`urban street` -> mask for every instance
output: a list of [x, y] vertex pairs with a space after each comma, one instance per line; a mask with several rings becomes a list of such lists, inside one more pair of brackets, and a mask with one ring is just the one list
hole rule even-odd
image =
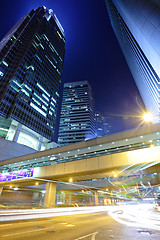
[[1, 22], [0, 29], [0, 240], [127, 240], [160, 240], [160, 59], [160, 0], [53, 0], [26, 0], [1, 0], [0, 17]]
[[[44, 239], [51, 240], [49, 239], [64, 240], [78, 240], [82, 239], [87, 240], [108, 240], [112, 239], [127, 240], [159, 239], [159, 234], [160, 226], [159, 221], [160, 213], [152, 209], [148, 211], [145, 207], [130, 206], [126, 206], [127, 210], [127, 214], [123, 215], [124, 207], [111, 207], [110, 211], [96, 212], [98, 213], [82, 214], [68, 215], [55, 217], [23, 220], [21, 221], [7, 221], [1, 222], [0, 227], [0, 239], [9, 240], [9, 239], [16, 240], [22, 239], [25, 240], [30, 239], [39, 240]], [[143, 214], [142, 219], [139, 219], [141, 213]], [[137, 217], [135, 213], [138, 209], [138, 213]], [[131, 208], [133, 212], [130, 212]], [[147, 211], [147, 216], [146, 213], [146, 209]], [[2, 212], [1, 215], [2, 218]]]

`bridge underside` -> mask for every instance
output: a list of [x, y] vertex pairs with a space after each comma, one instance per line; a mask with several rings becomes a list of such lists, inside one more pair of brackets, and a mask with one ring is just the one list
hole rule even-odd
[[[55, 175], [49, 176], [37, 176], [29, 178], [16, 179], [9, 181], [4, 182], [0, 182], [0, 187], [22, 187], [35, 185], [38, 182], [39, 185], [45, 184], [48, 182], [64, 183], [65, 189], [72, 189], [71, 185], [75, 189], [80, 189], [74, 186], [74, 182], [76, 186], [81, 185], [86, 186], [87, 183], [90, 188], [94, 187], [103, 188], [112, 188], [124, 186], [124, 185], [133, 186], [137, 184], [140, 185], [141, 181], [146, 185], [149, 181], [152, 185], [156, 185], [160, 183], [159, 172], [160, 174], [160, 163], [156, 165], [154, 161], [152, 166], [150, 166], [144, 169], [144, 164], [140, 164], [135, 166], [124, 166], [121, 168], [116, 168], [104, 169], [100, 171], [95, 170], [89, 171], [82, 171], [78, 173], [67, 173], [62, 175], [54, 176]], [[73, 183], [69, 183], [69, 178], [73, 178]], [[147, 166], [145, 163], [145, 167]]]
[[[53, 206], [53, 203], [48, 203], [48, 199], [52, 199], [54, 201], [49, 192], [55, 190], [55, 184], [57, 184], [57, 191], [79, 191], [85, 189], [91, 189], [97, 191], [97, 189], [107, 189], [125, 191], [130, 187], [148, 188], [160, 184], [160, 148], [159, 143], [160, 139], [160, 127], [159, 125], [152, 129], [149, 129], [147, 135], [145, 135], [145, 131], [132, 132], [128, 133], [131, 138], [127, 138], [120, 140], [120, 137], [126, 137], [124, 133], [118, 135], [118, 139], [116, 142], [116, 135], [114, 136], [106, 137], [77, 144], [77, 145], [62, 147], [32, 154], [13, 159], [9, 159], [0, 164], [5, 170], [1, 177], [0, 187], [9, 188], [20, 188], [28, 186], [41, 185], [46, 184], [48, 197], [45, 201], [48, 205]], [[31, 168], [33, 175], [26, 178], [20, 178], [17, 174], [18, 177], [11, 180], [7, 179], [3, 182], [3, 174], [9, 174], [16, 164], [16, 169], [22, 168], [22, 173], [27, 166], [33, 164], [35, 165], [38, 158], [38, 166], [43, 162], [42, 166]], [[155, 133], [151, 133], [154, 129]]]

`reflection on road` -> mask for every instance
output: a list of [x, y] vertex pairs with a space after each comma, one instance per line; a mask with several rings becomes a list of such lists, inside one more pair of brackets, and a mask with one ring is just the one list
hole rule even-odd
[[60, 208], [47, 209], [43, 209], [9, 210], [1, 210], [0, 213], [0, 221], [11, 221], [16, 220], [33, 219], [50, 217], [67, 215], [86, 214], [98, 212], [108, 212], [111, 217], [116, 221], [120, 223], [125, 225], [130, 226], [160, 230], [160, 212], [155, 210], [155, 206], [152, 204], [139, 204], [131, 205], [133, 204], [127, 205], [128, 204], [120, 206], [115, 206], [83, 207]]
[[122, 224], [124, 224], [128, 226], [132, 226], [144, 228], [148, 228], [158, 230], [160, 230], [160, 213], [157, 211], [155, 211], [155, 206], [152, 204], [139, 204], [135, 205], [128, 205], [116, 207], [112, 208], [109, 212], [109, 214], [113, 219]]

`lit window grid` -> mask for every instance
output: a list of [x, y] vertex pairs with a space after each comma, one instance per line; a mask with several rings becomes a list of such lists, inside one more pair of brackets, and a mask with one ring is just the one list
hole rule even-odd
[[[59, 84], [57, 89], [56, 87], [56, 93], [59, 91]], [[26, 89], [25, 92], [22, 88], [22, 90], [27, 94], [28, 91]], [[57, 99], [58, 98], [56, 94], [55, 96], [54, 97], [57, 101]], [[19, 74], [20, 75], [17, 74], [15, 75], [18, 75], [19, 78], [23, 77]], [[58, 72], [54, 73], [56, 76], [56, 78], [58, 74], [56, 73]], [[49, 110], [52, 111], [53, 111], [53, 107]], [[59, 63], [62, 65], [62, 61]], [[26, 58], [26, 64], [27, 62], [28, 58], [27, 60]], [[55, 94], [51, 93], [53, 97], [53, 95]], [[57, 107], [57, 104], [54, 106]], [[53, 72], [52, 70], [52, 74], [53, 76]], [[59, 82], [60, 82], [60, 81], [58, 78]], [[62, 60], [62, 58], [60, 59]], [[27, 56], [28, 56], [28, 55], [27, 54]], [[18, 71], [17, 72], [18, 74]], [[33, 87], [33, 86], [32, 85], [32, 87]], [[28, 95], [28, 97], [29, 97], [29, 96]], [[50, 120], [50, 119], [49, 118], [49, 120]]]
[[[86, 135], [90, 135], [94, 136], [95, 132], [95, 128], [94, 123], [94, 117], [92, 117], [93, 112], [91, 111], [92, 109], [92, 101], [93, 101], [90, 95], [91, 94], [89, 90], [88, 86], [83, 86], [82, 89], [79, 85], [78, 87], [73, 88], [66, 87], [68, 88], [64, 88], [61, 113], [58, 142], [59, 140], [61, 143], [61, 138], [63, 138], [63, 143], [65, 144], [69, 143], [73, 143], [77, 141], [81, 141], [85, 140]], [[85, 124], [87, 120], [87, 123], [88, 127], [81, 126], [75, 128], [76, 127], [72, 127], [69, 125], [74, 122], [85, 122]], [[72, 136], [69, 140], [66, 139], [67, 137], [71, 132]], [[66, 116], [67, 115], [71, 119], [67, 120]], [[64, 137], [65, 134], [65, 139]]]

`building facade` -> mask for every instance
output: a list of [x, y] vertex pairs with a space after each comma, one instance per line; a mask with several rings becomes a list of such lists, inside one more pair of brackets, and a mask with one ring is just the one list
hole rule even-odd
[[111, 134], [111, 128], [110, 119], [111, 118], [102, 116], [102, 114], [98, 112], [97, 111], [95, 115], [96, 123], [96, 136], [99, 137], [105, 136]]
[[159, 46], [160, 38], [160, 2], [156, 0], [146, 0], [148, 1], [140, 0], [106, 0], [106, 4], [111, 22], [113, 28], [122, 50], [132, 74], [141, 95], [147, 109], [150, 112], [154, 115], [154, 122], [159, 122], [159, 118], [160, 110], [160, 70], [159, 66], [160, 58], [160, 44]]
[[9, 140], [24, 144], [37, 150], [45, 149], [47, 143], [53, 141], [54, 137], [54, 130], [59, 94], [65, 50], [65, 39], [63, 29], [53, 11], [44, 7], [40, 7], [35, 10], [32, 10], [16, 23], [0, 43], [0, 137]]
[[83, 141], [94, 138], [96, 137], [95, 124], [95, 123], [94, 100], [92, 90], [90, 84], [86, 81], [81, 81], [79, 82], [65, 83], [64, 86], [62, 103], [60, 119], [58, 142], [61, 145], [65, 145], [69, 144]]

